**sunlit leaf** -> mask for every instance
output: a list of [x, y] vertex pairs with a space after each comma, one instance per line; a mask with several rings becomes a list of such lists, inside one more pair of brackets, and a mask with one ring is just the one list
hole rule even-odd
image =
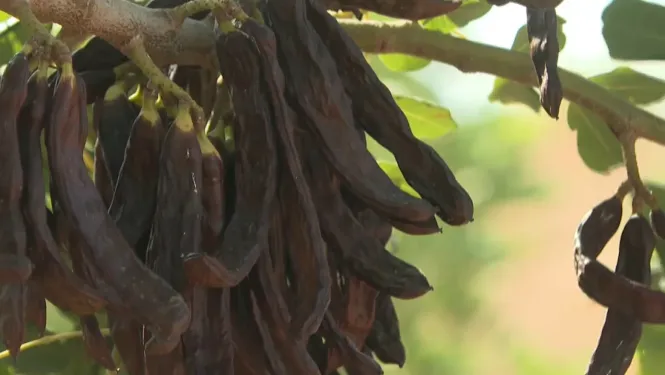
[[445, 16], [450, 20], [450, 21], [459, 27], [463, 27], [471, 22], [480, 18], [489, 12], [492, 7], [486, 0], [468, 0], [463, 2], [462, 6]]
[[427, 139], [438, 138], [443, 136], [457, 127], [457, 125], [453, 119], [449, 110], [428, 102], [400, 96], [395, 96], [396, 101], [408, 119], [411, 129], [415, 136], [421, 139]]
[[591, 169], [600, 173], [607, 173], [622, 163], [623, 159], [621, 147], [615, 135], [610, 131], [608, 126], [595, 114], [571, 102], [568, 111], [567, 120], [571, 129], [576, 131], [578, 151], [585, 164]]
[[638, 0], [613, 0], [605, 9], [602, 14], [603, 26], [602, 33], [608, 48], [610, 56], [615, 59], [632, 60], [665, 60], [665, 50], [661, 46], [665, 45], [665, 7], [649, 2]]
[[628, 67], [620, 67], [606, 73], [589, 78], [594, 82], [599, 84], [616, 94], [621, 96], [635, 104], [642, 105], [651, 103], [662, 99], [665, 95], [665, 81], [660, 79], [634, 70]]

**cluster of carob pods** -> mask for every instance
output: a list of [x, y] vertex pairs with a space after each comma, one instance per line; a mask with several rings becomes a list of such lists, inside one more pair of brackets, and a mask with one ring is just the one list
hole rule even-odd
[[[96, 37], [50, 76], [39, 52], [27, 46], [9, 62], [0, 83], [0, 165], [4, 173], [0, 191], [0, 337], [14, 357], [24, 341], [24, 325], [31, 322], [43, 332], [46, 320], [46, 301], [79, 316], [87, 352], [106, 369], [118, 368], [94, 314], [106, 311], [112, 340], [129, 375], [183, 374], [335, 374], [342, 366], [348, 374], [382, 374], [376, 360], [402, 366], [406, 359], [392, 298], [414, 299], [432, 290], [423, 273], [384, 249], [393, 228], [415, 236], [440, 232], [435, 215], [451, 227], [473, 221], [473, 201], [441, 157], [429, 146], [413, 136], [405, 115], [365, 60], [363, 53], [317, 0], [271, 0], [249, 6], [247, 17], [218, 25], [217, 56], [219, 71], [212, 74], [197, 67], [176, 66], [171, 78], [204, 107], [208, 121], [192, 115], [190, 104], [157, 94], [150, 85], [133, 75], [116, 76], [115, 68], [127, 58]], [[556, 15], [553, 10], [529, 10], [529, 35], [544, 108], [555, 117], [562, 95], [556, 72]], [[367, 150], [367, 134], [392, 153], [404, 177], [420, 197], [410, 195], [396, 187]], [[87, 148], [90, 129], [97, 143]], [[89, 175], [87, 161], [94, 164], [94, 177]], [[152, 7], [174, 6], [154, 1]], [[87, 106], [94, 104], [89, 122]]]
[[[413, 299], [432, 290], [423, 273], [384, 249], [394, 227], [406, 233], [422, 235], [440, 232], [435, 215], [452, 226], [471, 222], [474, 203], [436, 151], [413, 136], [406, 119], [386, 87], [379, 81], [360, 51], [325, 8], [309, 0], [286, 0], [263, 3], [258, 19], [249, 17], [218, 25], [217, 56], [221, 83], [194, 67], [177, 67], [172, 79], [199, 101], [211, 82], [217, 105], [207, 125], [192, 113], [189, 103], [158, 96], [149, 84], [133, 81], [136, 76], [113, 77], [114, 69], [84, 69], [86, 54], [99, 43], [93, 40], [50, 76], [38, 50], [27, 46], [9, 62], [0, 84], [3, 183], [0, 187], [0, 241], [0, 335], [14, 356], [24, 341], [24, 324], [31, 323], [44, 330], [46, 318], [45, 301], [79, 316], [87, 352], [108, 370], [118, 368], [94, 314], [106, 311], [113, 343], [128, 374], [334, 374], [342, 365], [349, 374], [378, 374], [383, 371], [375, 360], [402, 365], [406, 359], [392, 298]], [[391, 151], [407, 181], [422, 198], [403, 192], [389, 179], [366, 148], [365, 132]], [[86, 148], [89, 129], [97, 136], [93, 152]], [[93, 104], [93, 117], [88, 121], [87, 104]], [[95, 165], [91, 178], [86, 160]]]

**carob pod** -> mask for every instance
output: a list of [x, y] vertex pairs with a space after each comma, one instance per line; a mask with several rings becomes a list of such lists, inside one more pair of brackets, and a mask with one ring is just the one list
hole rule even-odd
[[578, 278], [578, 284], [583, 292], [594, 301], [610, 309], [635, 318], [644, 323], [665, 323], [665, 293], [650, 289], [648, 286], [614, 273], [595, 259], [618, 228], [621, 216], [621, 200], [617, 197], [612, 197], [600, 203], [587, 214], [578, 228], [575, 240], [575, 265]]
[[390, 17], [410, 20], [415, 21], [432, 18], [452, 12], [461, 6], [462, 2], [459, 0], [312, 0], [319, 1], [325, 5], [327, 9], [338, 10], [350, 10], [361, 9], [370, 11]]
[[[345, 368], [358, 373], [366, 375], [379, 374], [384, 374], [380, 365], [374, 361], [372, 357], [368, 356], [362, 352], [354, 342], [346, 335], [342, 331], [333, 318], [329, 311], [327, 312], [323, 324], [323, 331], [330, 350], [339, 354], [341, 363]], [[336, 370], [339, 366], [329, 359], [326, 374]]]
[[563, 98], [563, 91], [561, 82], [558, 73], [558, 64], [559, 46], [557, 32], [558, 19], [555, 8], [545, 8], [539, 9], [526, 7], [527, 19], [527, 33], [530, 46], [530, 55], [536, 72], [540, 90], [540, 101], [542, 107], [550, 117], [558, 119], [560, 106]]
[[142, 108], [133, 124], [125, 152], [124, 160], [118, 175], [118, 180], [115, 186], [113, 197], [109, 212], [115, 223], [131, 247], [136, 248], [140, 240], [149, 234], [152, 224], [152, 220], [156, 207], [157, 182], [159, 175], [159, 160], [161, 147], [165, 134], [165, 130], [158, 112], [155, 106], [156, 94], [150, 90], [144, 89]]
[[381, 169], [375, 159], [364, 146], [354, 127], [354, 116], [349, 98], [345, 92], [334, 61], [328, 48], [315, 31], [307, 18], [306, 0], [272, 0], [264, 2], [263, 14], [267, 22], [275, 33], [278, 44], [277, 53], [269, 58], [279, 61], [284, 68], [285, 79], [290, 83], [287, 87], [287, 97], [303, 122], [315, 135], [314, 140], [334, 169], [351, 192], [360, 198], [370, 207], [381, 214], [401, 222], [422, 222], [434, 215], [435, 209], [425, 201], [416, 198], [399, 189]]
[[285, 374], [320, 375], [319, 368], [307, 351], [307, 337], [291, 334], [290, 329], [292, 319], [287, 302], [279, 289], [280, 281], [275, 279], [274, 275], [271, 271], [272, 267], [272, 261], [268, 253], [263, 253], [250, 277], [251, 285], [251, 292], [250, 296], [255, 320], [259, 318], [263, 320], [278, 352], [285, 369]]
[[0, 182], [0, 284], [12, 283], [2, 288], [13, 288], [18, 286], [13, 284], [26, 282], [32, 273], [33, 264], [26, 255], [26, 230], [21, 211], [21, 200], [24, 189], [23, 172], [19, 147], [17, 126], [19, 118], [19, 114], [28, 94], [28, 82], [30, 73], [27, 55], [18, 52], [12, 59], [7, 66], [0, 82], [0, 136], [0, 148], [2, 152], [0, 168], [3, 172], [2, 184]]
[[83, 341], [87, 354], [94, 360], [105, 368], [111, 371], [116, 371], [117, 367], [112, 356], [112, 351], [100, 330], [99, 324], [96, 317], [93, 315], [87, 315], [79, 318], [80, 323], [83, 336]]
[[395, 364], [402, 368], [406, 360], [406, 353], [404, 345], [401, 338], [398, 316], [391, 297], [385, 293], [379, 293], [376, 299], [375, 318], [372, 328], [366, 340], [366, 345], [376, 356], [381, 362], [389, 364]]
[[[341, 82], [352, 101], [354, 120], [374, 139], [393, 154], [408, 184], [424, 198], [438, 209], [437, 215], [449, 225], [463, 225], [473, 220], [474, 206], [468, 192], [459, 184], [452, 171], [432, 147], [417, 139], [411, 131], [407, 118], [396, 102], [388, 88], [384, 85], [370, 66], [360, 49], [334, 18], [330, 15], [315, 1], [307, 1], [307, 15], [316, 32], [330, 49], [336, 51], [332, 56], [335, 61]], [[434, 224], [421, 224], [432, 218], [424, 217], [419, 220], [402, 220], [398, 217], [388, 217], [393, 225], [408, 233], [419, 232], [418, 228], [423, 226], [426, 233]], [[372, 207], [378, 213], [385, 217], [383, 212]]]
[[256, 262], [267, 238], [271, 210], [275, 202], [277, 164], [275, 158], [276, 152], [271, 111], [263, 92], [261, 69], [257, 56], [256, 48], [250, 39], [243, 32], [231, 31], [220, 35], [217, 41], [217, 56], [221, 72], [230, 91], [236, 119], [233, 125], [236, 152], [235, 163], [235, 183], [236, 187], [235, 210], [216, 248], [211, 255], [193, 254], [185, 259], [185, 268], [189, 281], [195, 284], [218, 287], [236, 286], [247, 275]]
[[106, 165], [106, 170], [108, 171], [112, 186], [116, 186], [118, 178], [125, 156], [125, 151], [135, 120], [139, 114], [140, 108], [129, 99], [126, 93], [128, 89], [127, 84], [123, 81], [119, 81], [113, 85], [108, 89], [100, 106], [95, 105], [94, 110], [100, 113], [95, 116], [99, 116], [97, 127], [97, 135]]
[[89, 177], [82, 159], [82, 146], [80, 142], [81, 122], [87, 121], [85, 117], [81, 118], [82, 111], [80, 97], [85, 95], [85, 87], [73, 72], [70, 65], [64, 65], [54, 94], [53, 111], [46, 131], [46, 142], [50, 169], [55, 188], [54, 192], [62, 206], [65, 215], [84, 244], [89, 249], [91, 258], [98, 267], [105, 282], [111, 285], [122, 297], [132, 314], [149, 328], [160, 342], [170, 342], [181, 335], [189, 324], [190, 312], [181, 296], [162, 279], [150, 271], [138, 260], [109, 215], [100, 196]]
[[[203, 211], [200, 192], [202, 180], [201, 152], [197, 137], [197, 132], [189, 112], [189, 105], [182, 104], [177, 107], [176, 117], [167, 132], [163, 143], [159, 163], [160, 163], [157, 193], [157, 208], [155, 212], [150, 240], [146, 256], [148, 264], [154, 272], [169, 283], [177, 292], [184, 293], [191, 293], [183, 267], [183, 258], [190, 253], [201, 256], [201, 222]], [[164, 342], [160, 345], [151, 344], [145, 349], [155, 354], [166, 354], [175, 348], [179, 341], [179, 337], [171, 336], [171, 340]]]
[[46, 301], [40, 285], [32, 279], [28, 281], [26, 288], [26, 307], [25, 305], [26, 322], [32, 324], [37, 331], [40, 337], [42, 337], [46, 330], [47, 313], [46, 308]]
[[116, 80], [116, 75], [113, 69], [101, 69], [99, 70], [92, 70], [80, 72], [79, 75], [84, 81], [86, 86], [86, 103], [89, 104], [95, 103], [99, 99], [103, 99], [107, 91]]
[[[246, 280], [237, 286], [231, 289], [231, 301], [232, 335], [234, 344], [237, 350], [233, 360], [234, 368], [234, 373], [240, 375], [272, 375], [273, 371], [264, 348], [261, 334], [254, 320], [251, 302], [249, 295], [250, 290]], [[270, 353], [274, 355], [279, 355], [276, 353]]]
[[6, 67], [0, 83], [0, 139], [1, 161], [0, 168], [3, 172], [2, 184], [0, 182], [0, 271], [0, 319], [0, 337], [12, 356], [16, 358], [24, 338], [25, 310], [25, 281], [29, 278], [32, 271], [32, 264], [26, 256], [26, 232], [21, 210], [21, 197], [23, 189], [23, 177], [17, 133], [17, 117], [27, 95], [27, 84], [30, 72], [28, 57], [23, 53], [17, 53]]
[[[100, 194], [106, 207], [110, 207], [113, 199], [113, 193], [114, 186], [112, 182], [105, 158], [101, 141], [99, 137], [97, 137], [95, 142], [94, 155], [94, 166], [93, 177], [94, 183]], [[102, 111], [100, 109], [104, 104], [104, 99], [102, 96], [101, 98], [97, 98], [93, 106], [93, 126], [96, 134], [99, 134], [99, 126], [101, 119], [101, 115]]]
[[82, 315], [92, 314], [102, 309], [107, 302], [91, 287], [73, 273], [61, 255], [48, 223], [45, 196], [45, 187], [41, 141], [41, 135], [48, 118], [50, 96], [54, 87], [47, 86], [45, 69], [39, 69], [29, 80], [29, 90], [33, 91], [32, 99], [23, 108], [20, 115], [18, 133], [25, 190], [22, 199], [22, 206], [27, 234], [27, 252], [35, 267], [31, 277], [32, 282], [39, 285], [44, 297], [60, 309]]
[[661, 239], [665, 239], [665, 212], [660, 208], [654, 208], [650, 213], [651, 224], [656, 235]]
[[[642, 333], [642, 323], [634, 317], [610, 308], [607, 312], [606, 318], [599, 341], [586, 373], [588, 375], [623, 375], [629, 369]], [[620, 240], [618, 261], [615, 272], [633, 281], [647, 285], [651, 283], [650, 261], [655, 245], [655, 237], [647, 219], [637, 214], [633, 214], [624, 227]]]
[[323, 234], [329, 247], [340, 256], [346, 266], [358, 277], [379, 291], [383, 291], [397, 298], [410, 299], [419, 297], [432, 290], [432, 288], [426, 278], [418, 269], [396, 257], [385, 249], [375, 238], [369, 236], [344, 202], [339, 189], [339, 183], [330, 170], [326, 168], [319, 151], [312, 148], [303, 149], [307, 180], [311, 188]]
[[111, 313], [107, 313], [108, 322], [112, 339], [122, 361], [124, 370], [130, 375], [145, 375], [145, 370], [144, 350], [142, 337], [143, 330], [143, 326], [135, 320], [122, 317]]
[[278, 193], [282, 219], [282, 235], [289, 240], [288, 252], [289, 262], [295, 274], [291, 281], [296, 293], [292, 302], [292, 312], [291, 329], [303, 339], [317, 331], [330, 300], [330, 291], [331, 279], [327, 270], [326, 247], [321, 235], [316, 209], [305, 178], [295, 137], [295, 117], [284, 96], [286, 87], [285, 78], [277, 58], [277, 41], [274, 33], [267, 27], [249, 18], [240, 27], [256, 44], [262, 74], [261, 80], [264, 84], [263, 93], [269, 94], [267, 100], [273, 111], [273, 125], [277, 131], [279, 159], [286, 167], [280, 175]]

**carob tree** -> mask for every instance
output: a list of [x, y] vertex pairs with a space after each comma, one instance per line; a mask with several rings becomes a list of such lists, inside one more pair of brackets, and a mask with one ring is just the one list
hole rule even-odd
[[[586, 374], [624, 374], [631, 363], [645, 323], [665, 323], [665, 294], [650, 287], [650, 261], [657, 236], [665, 239], [665, 213], [639, 176], [634, 142], [642, 137], [665, 145], [665, 122], [606, 90], [556, 66], [562, 41], [556, 0], [515, 0], [526, 9], [526, 56], [456, 38], [415, 23], [384, 23], [361, 20], [367, 11], [416, 22], [450, 14], [465, 5], [455, 0], [152, 0], [145, 6], [124, 0], [2, 0], [0, 8], [18, 19], [33, 35], [7, 65], [0, 81], [0, 171], [0, 336], [13, 357], [19, 354], [27, 321], [44, 331], [47, 301], [79, 317], [87, 353], [106, 369], [124, 368], [130, 375], [205, 374], [335, 374], [342, 367], [350, 374], [382, 374], [378, 361], [402, 366], [406, 359], [393, 299], [414, 299], [432, 291], [425, 274], [385, 249], [393, 228], [415, 236], [439, 233], [437, 217], [448, 226], [462, 226], [474, 220], [474, 202], [444, 160], [430, 146], [415, 137], [404, 113], [362, 54], [395, 52], [447, 62], [465, 71], [483, 71], [538, 88], [540, 105], [551, 118], [558, 118], [563, 98], [602, 120], [595, 126], [611, 133], [621, 147], [628, 179], [585, 216], [576, 233], [574, 258], [580, 290], [607, 309], [607, 319]], [[366, 148], [369, 135], [395, 156], [397, 166], [417, 197], [397, 187]], [[632, 195], [632, 214], [622, 230], [618, 263], [614, 273], [596, 259], [621, 224], [623, 199]], [[95, 314], [105, 311], [119, 360], [113, 356]], [[54, 38], [43, 24], [51, 21], [63, 26], [62, 38]], [[90, 129], [94, 140], [93, 159], [86, 147]], [[339, 10], [352, 12], [359, 20], [335, 16]], [[500, 64], [473, 57], [492, 55]], [[509, 1], [488, 1], [487, 9]]]

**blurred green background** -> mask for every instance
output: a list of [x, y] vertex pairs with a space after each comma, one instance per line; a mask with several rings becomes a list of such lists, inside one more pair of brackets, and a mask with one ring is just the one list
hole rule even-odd
[[[425, 272], [435, 291], [415, 301], [396, 301], [408, 358], [404, 368], [385, 366], [386, 375], [550, 375], [582, 374], [591, 355], [604, 320], [605, 310], [591, 302], [578, 290], [572, 262], [572, 240], [577, 224], [588, 209], [613, 192], [625, 173], [622, 169], [600, 174], [589, 169], [578, 154], [576, 135], [566, 124], [566, 115], [556, 121], [522, 103], [508, 104], [511, 95], [497, 93], [495, 77], [484, 74], [466, 74], [443, 64], [396, 56], [368, 56], [373, 66], [395, 95], [402, 95], [401, 103], [419, 137], [426, 138], [447, 161], [476, 202], [475, 222], [461, 228], [444, 227], [443, 233], [419, 238], [394, 232], [389, 248]], [[601, 15], [609, 0], [567, 1], [558, 8], [558, 15], [566, 20], [562, 30], [567, 35], [559, 66], [586, 76], [601, 74], [623, 65], [658, 78], [665, 78], [665, 62], [622, 62], [611, 59], [603, 36]], [[73, 335], [57, 342], [23, 351], [15, 369], [9, 359], [0, 360], [0, 374], [104, 374], [86, 356], [79, 338]], [[525, 21], [524, 7], [511, 4], [494, 8], [473, 6], [485, 16], [467, 24], [458, 18], [455, 33], [471, 40], [510, 49]], [[665, 373], [665, 333], [649, 326], [629, 374], [659, 375]], [[665, 182], [662, 163], [665, 152], [652, 144], [638, 143], [638, 153], [643, 175], [651, 181]], [[0, 12], [0, 29], [9, 28], [0, 38], [0, 64], [6, 62], [25, 36], [19, 25]], [[77, 331], [77, 321], [49, 306], [48, 331], [52, 334]], [[616, 237], [600, 259], [609, 267], [613, 267], [618, 242]], [[391, 156], [373, 142], [372, 150], [389, 170]], [[665, 117], [665, 106], [661, 99], [645, 108]], [[432, 121], [427, 110], [446, 115], [444, 120]], [[429, 109], [420, 102], [411, 103], [409, 96], [437, 105]], [[518, 101], [532, 104], [532, 96]], [[659, 37], [665, 37], [665, 20]], [[654, 4], [665, 5], [665, 1], [650, 1]], [[663, 48], [663, 42], [651, 48]]]

